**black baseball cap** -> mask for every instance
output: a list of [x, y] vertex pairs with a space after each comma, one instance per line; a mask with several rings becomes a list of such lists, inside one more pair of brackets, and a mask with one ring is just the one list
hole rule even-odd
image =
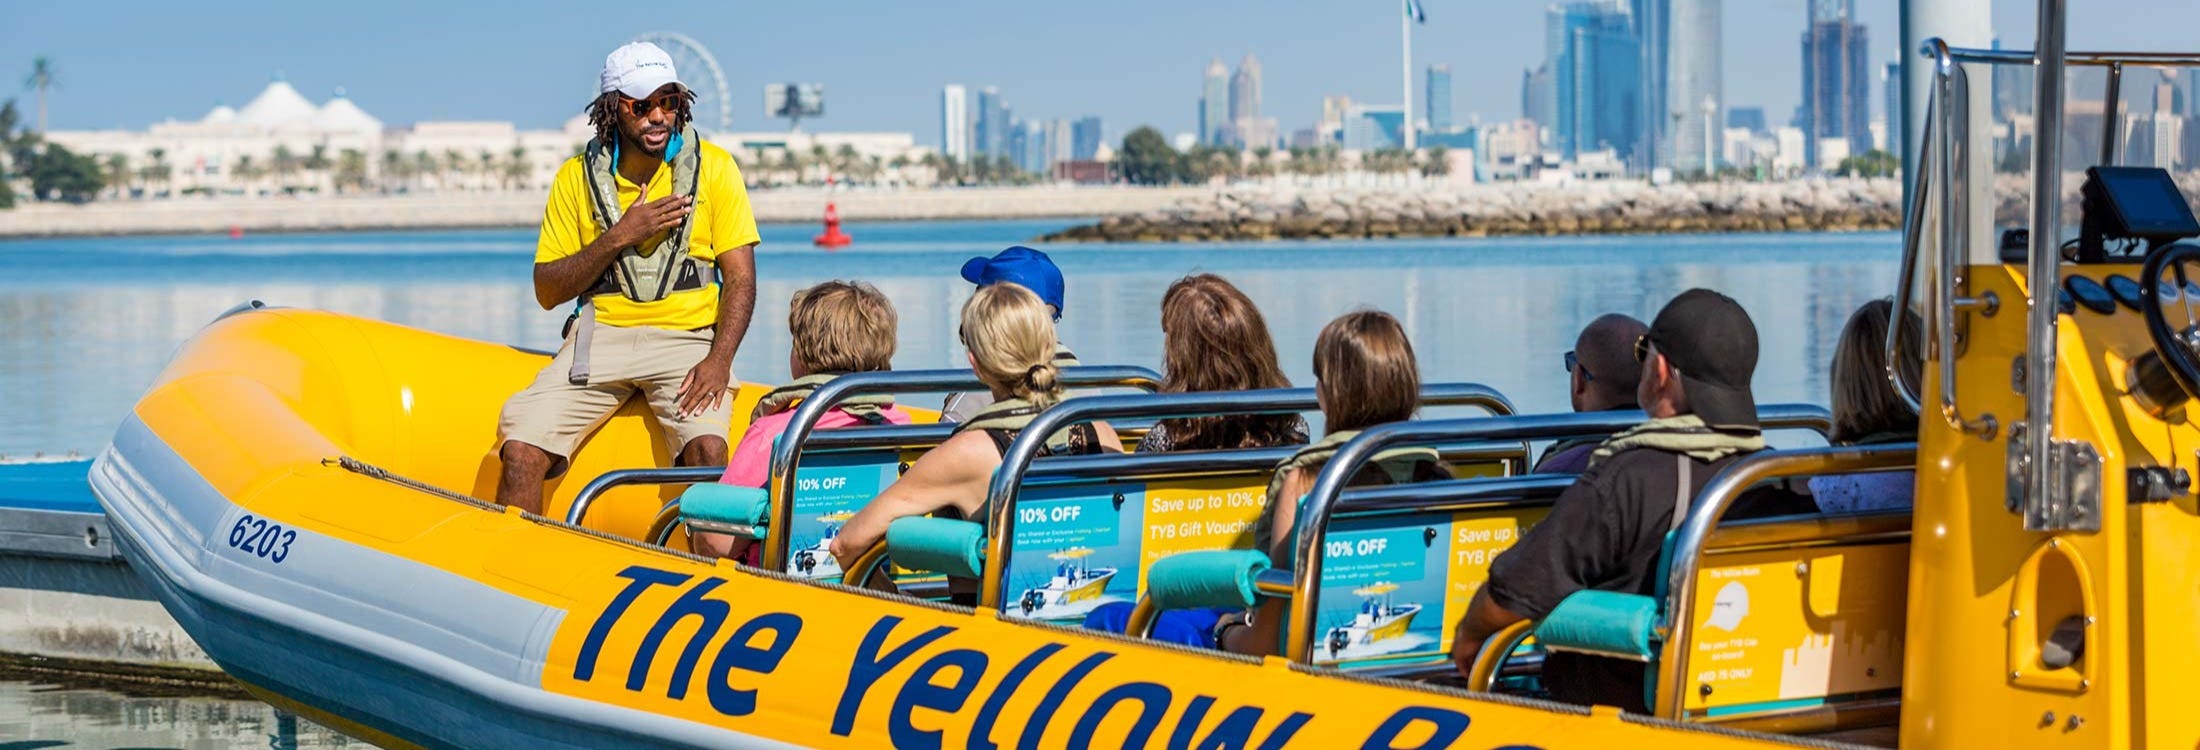
[[1760, 429], [1750, 382], [1760, 352], [1756, 330], [1746, 311], [1733, 299], [1711, 290], [1698, 288], [1686, 291], [1671, 301], [1658, 313], [1646, 337], [1678, 372], [1692, 412], [1714, 429], [1756, 432]]

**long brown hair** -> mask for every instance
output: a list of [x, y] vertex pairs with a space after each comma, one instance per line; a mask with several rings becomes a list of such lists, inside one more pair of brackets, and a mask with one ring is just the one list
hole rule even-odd
[[1052, 363], [1058, 339], [1049, 307], [1027, 288], [1010, 282], [998, 282], [979, 288], [961, 309], [961, 336], [974, 361], [976, 375], [997, 393], [1023, 399], [1042, 409], [1062, 400], [1058, 368]]
[[[1838, 444], [1852, 443], [1877, 433], [1913, 437], [1917, 434], [1919, 417], [1895, 392], [1885, 376], [1885, 341], [1894, 310], [1891, 300], [1881, 299], [1864, 304], [1848, 319], [1838, 341], [1831, 367], [1831, 397], [1834, 422], [1829, 441]], [[1914, 313], [1903, 311], [1902, 349], [1897, 352], [1900, 376], [1913, 385], [1921, 382], [1922, 325]]]
[[[1290, 387], [1282, 371], [1269, 330], [1258, 307], [1238, 289], [1217, 275], [1202, 273], [1181, 278], [1168, 288], [1161, 303], [1161, 323], [1164, 334], [1164, 392], [1233, 391]], [[1300, 419], [1292, 413], [1162, 420], [1174, 449], [1186, 450], [1270, 447], [1294, 443]]]
[[1419, 406], [1419, 378], [1414, 351], [1397, 318], [1379, 311], [1363, 310], [1343, 315], [1325, 326], [1318, 337], [1313, 354], [1313, 366], [1328, 433], [1357, 429], [1411, 418]]

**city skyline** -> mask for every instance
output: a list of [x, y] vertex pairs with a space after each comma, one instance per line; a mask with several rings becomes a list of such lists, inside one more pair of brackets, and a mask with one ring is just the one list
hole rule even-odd
[[[1101, 115], [1114, 138], [1145, 123], [1173, 135], [1198, 129], [1199, 68], [1209, 60], [1259, 55], [1265, 80], [1260, 112], [1288, 132], [1318, 121], [1322, 97], [1340, 95], [1373, 105], [1397, 105], [1397, 9], [1380, 3], [1342, 13], [1333, 5], [1295, 1], [1167, 8], [1178, 17], [1156, 29], [1116, 28], [1129, 22], [1041, 8], [1028, 21], [1033, 25], [1141, 35], [1137, 48], [1069, 52], [1046, 34], [987, 34], [997, 23], [953, 24], [934, 9], [867, 2], [833, 22], [806, 6], [700, 8], [678, 28], [712, 47], [727, 71], [738, 131], [783, 128], [756, 112], [763, 83], [820, 80], [831, 94], [830, 116], [807, 124], [814, 131], [909, 131], [928, 143], [937, 140], [941, 87], [953, 83], [1015, 91], [1018, 109], [1048, 119]], [[424, 120], [504, 120], [526, 127], [556, 127], [588, 99], [602, 52], [627, 37], [661, 27], [653, 21], [571, 24], [540, 21], [586, 8], [576, 2], [524, 17], [467, 6], [402, 1], [365, 8], [305, 8], [261, 2], [182, 6], [133, 2], [30, 6], [10, 13], [19, 22], [0, 32], [0, 48], [20, 51], [24, 71], [35, 54], [54, 58], [60, 83], [51, 98], [55, 129], [140, 128], [170, 118], [188, 119], [260, 87], [277, 72], [316, 98], [340, 87], [394, 125]], [[1519, 72], [1540, 60], [1543, 3], [1469, 5], [1433, 0], [1415, 34], [1413, 68], [1445, 63], [1453, 70], [1452, 120], [1506, 121], [1520, 116]], [[1742, 3], [1724, 7], [1724, 106], [1762, 107], [1780, 121], [1801, 102], [1796, 36], [1806, 28], [1806, 3]], [[2132, 34], [2105, 34], [2114, 25], [2073, 13], [2072, 46], [2174, 49], [2181, 29], [2200, 26], [2200, 7], [2183, 0], [2131, 0], [2117, 4], [2162, 20]], [[1894, 0], [1862, 0], [1857, 22], [1877, 29], [1866, 55], [1874, 67], [1892, 60], [1899, 22]], [[2029, 4], [1997, 2], [1996, 33], [2007, 41], [2029, 39]], [[47, 30], [99, 25], [105, 43], [72, 49]], [[815, 35], [727, 32], [747, 28], [817, 28]], [[253, 54], [238, 54], [238, 39], [252, 39]], [[841, 42], [820, 48], [818, 37]], [[424, 12], [439, 22], [418, 24]]]

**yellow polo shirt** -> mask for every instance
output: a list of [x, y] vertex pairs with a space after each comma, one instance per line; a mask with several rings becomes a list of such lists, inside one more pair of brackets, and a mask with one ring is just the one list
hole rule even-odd
[[[688, 254], [713, 264], [721, 252], [757, 243], [760, 238], [741, 174], [729, 152], [705, 141], [690, 147], [701, 147], [696, 201]], [[540, 231], [535, 263], [553, 262], [577, 253], [601, 234], [593, 215], [583, 159], [578, 155], [563, 163], [554, 179]], [[710, 282], [705, 288], [675, 292], [656, 302], [640, 303], [615, 294], [596, 298], [596, 319], [604, 324], [623, 327], [644, 326], [689, 330], [714, 325], [718, 314], [719, 285]], [[668, 162], [662, 165], [645, 185], [637, 185], [622, 176], [616, 176], [618, 201], [623, 211], [645, 195], [649, 201], [671, 195], [673, 168]], [[666, 233], [660, 232], [646, 242], [660, 242]]]

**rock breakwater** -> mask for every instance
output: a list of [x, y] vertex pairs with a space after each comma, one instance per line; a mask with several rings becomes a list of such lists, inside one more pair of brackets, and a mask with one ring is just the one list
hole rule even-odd
[[1116, 216], [1044, 236], [1044, 242], [1147, 242], [1401, 237], [1880, 230], [1899, 227], [1901, 183], [1890, 179], [1839, 179], [1760, 183], [1715, 183], [1654, 186], [1637, 182], [1560, 185], [1520, 185], [1376, 189], [1241, 188], [1185, 198], [1166, 208]]

